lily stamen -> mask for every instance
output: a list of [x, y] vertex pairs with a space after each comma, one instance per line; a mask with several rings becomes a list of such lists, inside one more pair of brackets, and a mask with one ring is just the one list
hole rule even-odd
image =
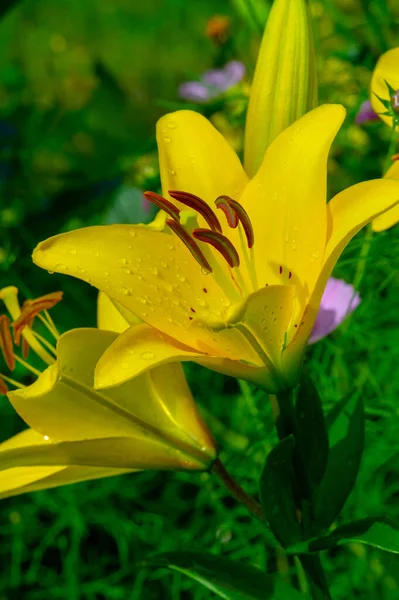
[[212, 268], [208, 261], [195, 241], [184, 228], [181, 224], [177, 222], [172, 219], [167, 219], [166, 223], [172, 230], [181, 240], [185, 245], [188, 249], [194, 258], [201, 267], [209, 273], [212, 273]]
[[168, 190], [171, 197], [199, 213], [204, 219], [212, 230], [216, 232], [222, 233], [222, 228], [219, 220], [216, 215], [207, 203], [197, 196], [188, 192], [173, 190]]
[[179, 222], [179, 217], [180, 211], [175, 205], [158, 194], [154, 192], [146, 191], [144, 195], [146, 199], [154, 204], [160, 209], [166, 212], [174, 221]]
[[5, 361], [8, 368], [12, 371], [15, 369], [15, 359], [12, 336], [11, 333], [11, 325], [9, 317], [6, 315], [0, 315], [0, 349]]
[[239, 220], [237, 213], [233, 208], [229, 202], [230, 198], [227, 196], [223, 195], [216, 198], [215, 204], [217, 208], [222, 210], [226, 218], [228, 224], [230, 228], [235, 228], [238, 226]]
[[212, 245], [225, 259], [231, 268], [239, 267], [240, 263], [239, 255], [236, 249], [230, 240], [225, 236], [217, 232], [200, 228], [193, 231], [193, 237], [202, 242]]
[[26, 300], [22, 307], [20, 316], [14, 321], [12, 325], [14, 332], [14, 341], [19, 346], [22, 332], [25, 327], [31, 327], [35, 318], [43, 311], [53, 307], [62, 300], [63, 292], [54, 292], [33, 300]]

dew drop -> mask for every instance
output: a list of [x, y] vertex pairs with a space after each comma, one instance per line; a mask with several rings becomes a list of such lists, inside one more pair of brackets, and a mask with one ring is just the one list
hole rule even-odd
[[108, 277], [109, 276], [109, 272], [107, 271], [105, 271], [104, 274], [105, 277]]
[[129, 233], [131, 237], [136, 237], [136, 232], [133, 230], [129, 230]]
[[69, 248], [69, 253], [73, 255], [77, 254], [77, 250], [75, 248], [71, 248], [70, 250]]
[[126, 258], [124, 257], [123, 257], [119, 259], [119, 262], [122, 264], [126, 264], [127, 262]]
[[125, 295], [131, 295], [132, 292], [127, 288], [123, 286], [119, 289], [120, 293], [121, 293]]
[[167, 247], [169, 250], [174, 250], [174, 248], [175, 248], [173, 244], [168, 244]]
[[166, 261], [161, 260], [160, 263], [160, 265], [164, 268], [168, 268], [168, 265]]
[[129, 364], [128, 362], [124, 362], [121, 364], [121, 368], [125, 370], [127, 370], [129, 368]]
[[172, 141], [170, 137], [166, 136], [163, 138], [163, 139], [165, 143], [171, 143], [171, 141]]
[[66, 271], [68, 270], [66, 265], [62, 263], [57, 263], [54, 267], [55, 271]]
[[123, 266], [122, 271], [127, 274], [131, 274], [131, 269], [128, 267], [124, 267]]
[[212, 272], [211, 271], [203, 267], [201, 269], [201, 273], [204, 275], [208, 275]]
[[173, 169], [168, 169], [169, 174], [173, 176], [177, 175], [176, 174], [176, 171]]
[[143, 360], [151, 360], [155, 358], [155, 355], [151, 352], [143, 352], [140, 354], [140, 358]]
[[177, 129], [178, 125], [175, 121], [170, 121], [168, 124], [168, 128], [171, 129]]

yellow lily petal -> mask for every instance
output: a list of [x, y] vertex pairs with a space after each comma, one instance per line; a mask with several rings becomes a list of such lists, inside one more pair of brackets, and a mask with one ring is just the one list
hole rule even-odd
[[262, 161], [266, 149], [275, 137], [304, 114], [317, 106], [317, 82], [315, 58], [311, 21], [306, 0], [275, 0], [270, 11], [259, 53], [249, 101], [245, 131], [245, 169], [250, 176], [254, 176]]
[[97, 364], [95, 372], [95, 389], [108, 388], [125, 382], [155, 367], [173, 362], [186, 361], [192, 361], [203, 354], [181, 343], [146, 324], [142, 324], [131, 327], [122, 334], [118, 336], [103, 354]]
[[[227, 321], [212, 329], [211, 334], [215, 348], [219, 351], [219, 356], [197, 351], [144, 324], [132, 327], [119, 336], [104, 353], [97, 364], [95, 375], [95, 388], [100, 389], [121, 384], [157, 366], [178, 361], [194, 361], [212, 368], [223, 373], [233, 374], [244, 373], [244, 378], [255, 376], [258, 380], [261, 374], [261, 366], [265, 371], [265, 377], [268, 382], [273, 371], [271, 360], [278, 367], [281, 362], [281, 355], [286, 333], [292, 317], [294, 296], [294, 286], [272, 286], [263, 288], [250, 296], [245, 302], [229, 314]], [[240, 369], [241, 361], [253, 364], [246, 369]], [[192, 327], [200, 327], [194, 323]]]
[[280, 370], [283, 349], [292, 318], [295, 298], [295, 286], [276, 285], [265, 287], [250, 295], [240, 312], [230, 318], [230, 323], [240, 330], [247, 339], [252, 342], [253, 348], [258, 348], [259, 355], [264, 365], [269, 366], [270, 360], [276, 370]]
[[[33, 467], [17, 467], [10, 470], [0, 471], [0, 499], [24, 493], [66, 485], [86, 480], [90, 480], [130, 472], [130, 470], [121, 470], [109, 468], [85, 467], [63, 466], [35, 466]], [[44, 443], [43, 436], [34, 430], [28, 429], [4, 442], [0, 444], [0, 465], [1, 463], [1, 456], [3, 451], [18, 448], [29, 448], [29, 452], [34, 451], [34, 447]]]
[[[373, 220], [372, 225], [373, 231], [378, 232], [384, 231], [396, 225], [399, 221], [399, 205], [397, 205], [390, 210], [385, 212], [375, 219]], [[399, 180], [399, 161], [395, 160], [383, 178], [390, 178]]]
[[328, 240], [324, 257], [324, 264], [297, 334], [285, 352], [283, 359], [285, 371], [295, 380], [300, 364], [300, 359], [314, 323], [317, 314], [324, 289], [334, 267], [342, 252], [351, 239], [371, 220], [399, 203], [399, 182], [392, 179], [377, 179], [355, 185], [341, 192], [332, 199], [327, 206], [328, 216]]
[[[187, 344], [198, 350], [198, 333], [188, 328], [194, 311], [199, 318], [203, 315], [207, 317], [229, 303], [226, 296], [213, 277], [204, 273], [180, 239], [142, 226], [112, 225], [100, 227], [90, 227], [55, 236], [39, 244], [33, 255], [34, 263], [45, 269], [71, 275], [90, 283], [107, 294], [113, 301], [118, 303], [145, 322], [166, 334], [177, 339], [185, 338]], [[201, 340], [210, 344], [209, 336], [204, 329]]]
[[117, 308], [110, 298], [104, 292], [99, 292], [97, 303], [97, 328], [120, 333], [126, 330], [129, 326], [128, 322]]
[[388, 88], [386, 82], [395, 90], [399, 90], [399, 48], [394, 48], [381, 55], [373, 72], [370, 87], [370, 100], [373, 110], [379, 115], [381, 119], [391, 127], [393, 126], [392, 120], [391, 116], [380, 114], [386, 112], [386, 108], [379, 99], [390, 100]]
[[[163, 195], [169, 199], [168, 190], [180, 190], [192, 193], [200, 197], [214, 208], [214, 202], [219, 195], [228, 195], [234, 198], [238, 198], [247, 182], [247, 177], [237, 155], [225, 139], [205, 117], [193, 111], [183, 110], [165, 115], [157, 122], [157, 138], [159, 154], [160, 170]], [[173, 203], [179, 204], [172, 199]]]
[[[165, 468], [185, 465], [189, 468], [201, 468], [215, 457], [215, 449], [208, 432], [197, 412], [195, 405], [178, 365], [165, 367], [165, 372], [149, 372], [124, 385], [99, 393], [92, 389], [95, 365], [100, 357], [117, 336], [111, 332], [93, 329], [71, 330], [61, 337], [57, 346], [58, 359], [56, 364], [49, 368], [29, 387], [9, 393], [9, 399], [22, 418], [34, 429], [58, 444], [59, 456], [52, 459], [53, 463], [43, 462], [37, 464], [70, 464], [124, 468], [144, 468], [152, 465], [160, 469], [163, 453], [165, 457]], [[176, 388], [185, 389], [185, 394], [166, 394], [168, 376], [175, 383]], [[113, 440], [114, 450], [113, 458], [107, 458], [107, 440]], [[118, 451], [128, 452], [127, 460], [122, 456], [118, 457]], [[41, 451], [46, 462], [50, 451]], [[135, 452], [140, 458], [139, 462], [133, 463]], [[192, 426], [187, 431], [184, 426], [187, 422]], [[90, 458], [92, 451], [97, 453], [96, 458]], [[77, 445], [63, 446], [68, 441]], [[84, 439], [85, 444], [79, 446]]]
[[322, 264], [327, 232], [326, 195], [327, 159], [331, 144], [344, 118], [345, 110], [341, 105], [324, 105], [308, 113], [279, 135], [270, 145], [260, 168], [245, 190], [241, 199], [242, 204], [248, 212], [254, 228], [254, 248], [259, 285], [290, 283], [297, 285], [298, 302], [303, 306], [306, 298], [312, 291]]

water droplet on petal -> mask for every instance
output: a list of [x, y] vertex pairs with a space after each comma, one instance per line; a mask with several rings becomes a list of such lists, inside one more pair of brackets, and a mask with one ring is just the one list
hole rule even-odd
[[127, 262], [126, 258], [124, 257], [123, 257], [119, 259], [119, 262], [122, 264], [126, 264]]
[[54, 267], [55, 271], [67, 271], [68, 269], [66, 265], [62, 263], [57, 263]]
[[172, 141], [170, 137], [165, 136], [163, 139], [165, 143], [171, 143], [171, 141]]
[[129, 368], [129, 364], [128, 362], [124, 362], [121, 364], [121, 368], [125, 370], [127, 370]]
[[127, 274], [131, 274], [131, 269], [128, 267], [124, 267], [123, 266], [122, 271]]
[[177, 129], [178, 125], [175, 121], [170, 121], [168, 124], [168, 128], [171, 129]]
[[73, 254], [77, 254], [77, 250], [74, 248], [70, 248], [69, 251], [69, 253], [75, 255]]
[[204, 275], [208, 275], [212, 272], [211, 271], [203, 267], [201, 269], [201, 273]]
[[143, 352], [140, 354], [140, 358], [144, 360], [151, 360], [155, 358], [155, 355], [151, 352]]

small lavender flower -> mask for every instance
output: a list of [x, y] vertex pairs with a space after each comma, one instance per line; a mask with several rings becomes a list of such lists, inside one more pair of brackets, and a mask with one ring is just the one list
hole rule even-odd
[[201, 77], [199, 81], [191, 81], [183, 83], [179, 87], [179, 96], [184, 99], [190, 101], [205, 103], [217, 97], [237, 84], [243, 79], [245, 72], [245, 66], [239, 61], [230, 61], [222, 69], [214, 69], [206, 71]]
[[342, 280], [331, 277], [327, 283], [321, 302], [320, 306], [308, 343], [312, 344], [325, 337], [338, 327], [345, 319], [349, 315], [357, 308], [361, 300], [359, 295], [354, 289], [352, 285]]
[[362, 103], [360, 107], [357, 115], [355, 121], [358, 124], [362, 124], [366, 122], [375, 121], [379, 118], [373, 109], [369, 100], [367, 100]]

